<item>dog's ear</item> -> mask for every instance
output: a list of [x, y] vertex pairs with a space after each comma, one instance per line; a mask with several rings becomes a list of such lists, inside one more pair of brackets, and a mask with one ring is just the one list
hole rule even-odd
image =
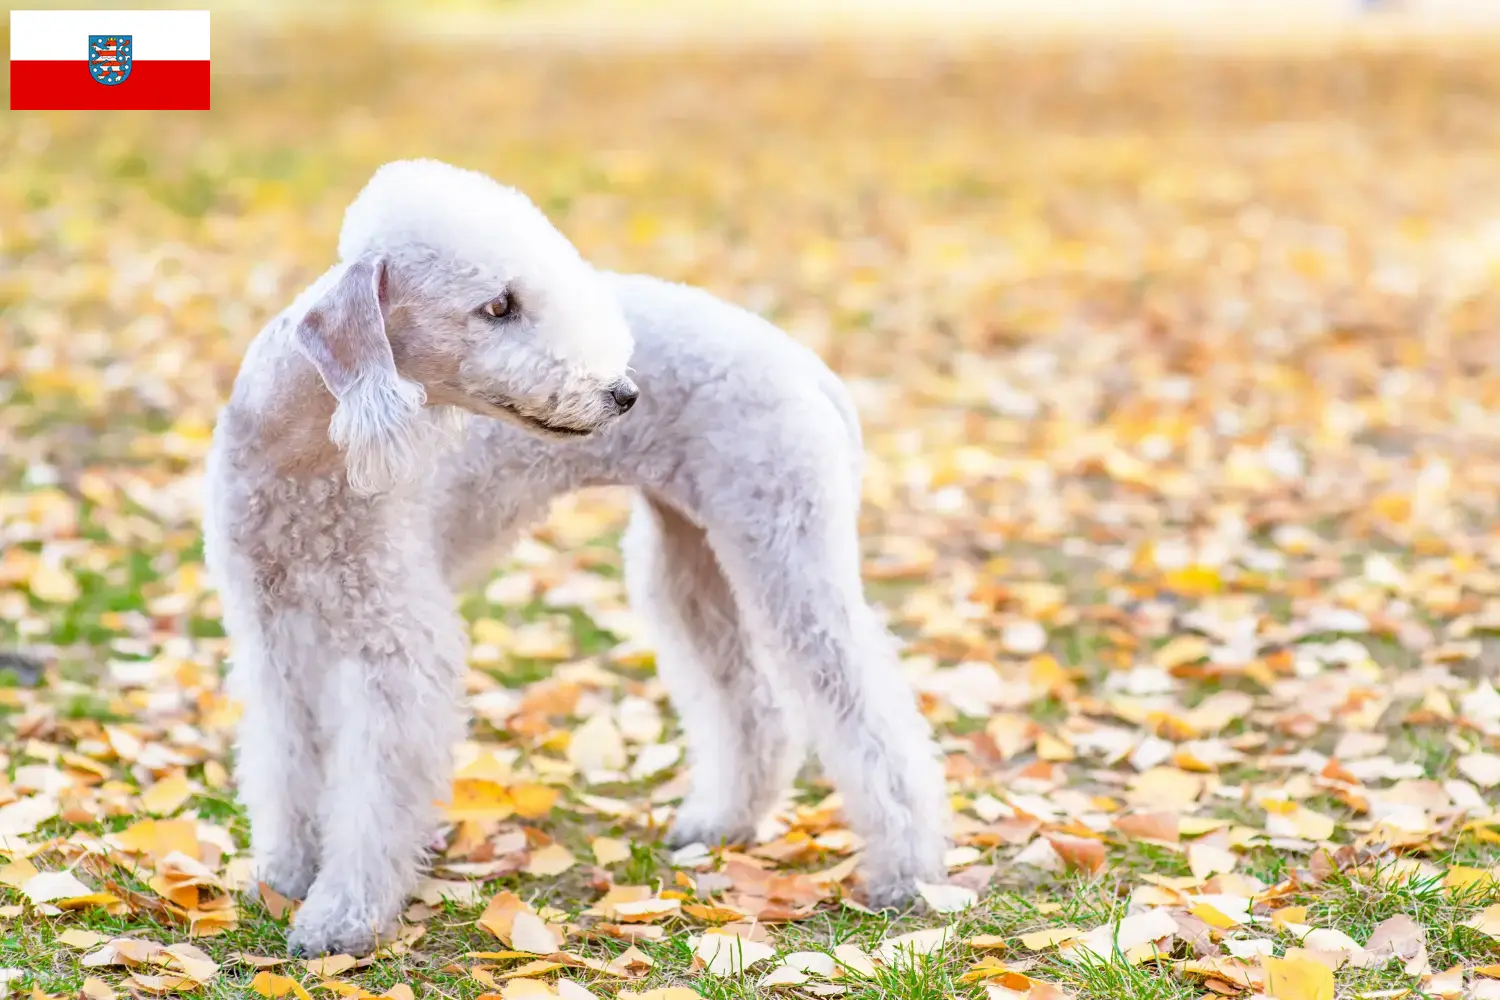
[[387, 262], [377, 255], [350, 262], [329, 290], [306, 313], [295, 327], [295, 344], [315, 368], [338, 403], [329, 426], [330, 439], [344, 452], [350, 485], [356, 492], [368, 494], [387, 490], [411, 476], [417, 466], [416, 421], [426, 396], [421, 386], [398, 375], [384, 322], [387, 284]]

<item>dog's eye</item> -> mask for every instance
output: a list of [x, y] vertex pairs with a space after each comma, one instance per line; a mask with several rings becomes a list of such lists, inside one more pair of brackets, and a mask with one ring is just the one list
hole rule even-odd
[[516, 310], [515, 300], [508, 291], [502, 293], [484, 305], [482, 310], [486, 316], [495, 319], [503, 319], [508, 318], [514, 314]]

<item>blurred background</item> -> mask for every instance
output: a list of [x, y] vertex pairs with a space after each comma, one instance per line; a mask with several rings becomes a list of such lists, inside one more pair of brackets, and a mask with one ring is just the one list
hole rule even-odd
[[[989, 551], [979, 539], [1021, 534], [1043, 541], [1173, 523], [1190, 535], [1218, 505], [1295, 496], [1322, 517], [1369, 518], [1368, 498], [1425, 481], [1414, 466], [1445, 462], [1444, 491], [1477, 476], [1481, 509], [1490, 509], [1488, 468], [1457, 459], [1494, 443], [1494, 267], [1500, 257], [1499, 74], [1487, 28], [1498, 8], [1481, 0], [1416, 0], [1372, 6], [1345, 0], [835, 0], [822, 4], [701, 0], [449, 2], [445, 4], [226, 4], [215, 6], [211, 113], [7, 113], [0, 136], [0, 474], [8, 485], [74, 487], [89, 470], [175, 497], [113, 542], [191, 532], [196, 466], [247, 339], [330, 259], [342, 208], [379, 162], [429, 155], [488, 172], [526, 191], [599, 264], [697, 283], [766, 314], [818, 350], [854, 383], [872, 431], [871, 546], [894, 563], [954, 559], [962, 582]], [[45, 640], [56, 624], [14, 592], [0, 627]], [[13, 580], [30, 573], [36, 559], [10, 552]], [[8, 496], [11, 513], [42, 501]]]

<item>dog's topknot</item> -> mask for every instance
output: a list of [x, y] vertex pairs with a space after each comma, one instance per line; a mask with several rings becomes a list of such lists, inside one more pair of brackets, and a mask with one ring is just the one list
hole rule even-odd
[[[526, 195], [485, 175], [430, 159], [392, 161], [378, 168], [345, 212], [338, 248], [340, 259], [350, 262], [371, 251], [418, 243], [500, 275], [513, 275], [525, 264], [582, 265], [578, 252]], [[524, 247], [529, 256], [528, 262], [507, 258], [504, 247]]]

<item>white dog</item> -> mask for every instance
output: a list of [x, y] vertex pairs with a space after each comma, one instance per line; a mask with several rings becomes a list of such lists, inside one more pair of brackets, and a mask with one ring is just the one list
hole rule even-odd
[[640, 490], [625, 548], [630, 598], [653, 631], [660, 671], [687, 732], [694, 783], [671, 832], [673, 843], [745, 842], [794, 772], [808, 734], [865, 843], [866, 894], [877, 905], [910, 899], [916, 879], [942, 880], [947, 808], [938, 755], [885, 632], [863, 598], [856, 533], [861, 449], [857, 419], [843, 386], [816, 356], [761, 319], [688, 287], [595, 271], [524, 196], [481, 175], [425, 160], [383, 166], [348, 209], [339, 242], [340, 261], [267, 325], [251, 345], [217, 429], [209, 462], [206, 544], [234, 647], [233, 686], [245, 707], [239, 742], [238, 788], [249, 813], [258, 879], [303, 902], [288, 944], [295, 953], [366, 952], [395, 924], [450, 788], [451, 746], [464, 735], [459, 686], [465, 663], [465, 628], [455, 609], [455, 591], [484, 576], [503, 549], [561, 493], [595, 484], [630, 484]]

